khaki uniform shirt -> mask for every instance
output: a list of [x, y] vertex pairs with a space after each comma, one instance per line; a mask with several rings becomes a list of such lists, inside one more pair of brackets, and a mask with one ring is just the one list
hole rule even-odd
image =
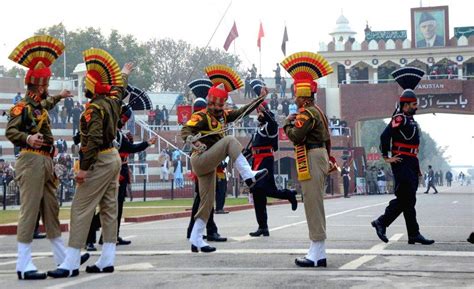
[[284, 126], [284, 130], [288, 137], [295, 145], [322, 144], [322, 143], [326, 144], [330, 139], [330, 137], [327, 126], [328, 121], [326, 116], [315, 107], [309, 106], [310, 107], [300, 108], [294, 122], [286, 120]]
[[60, 95], [49, 97], [39, 103], [35, 101], [28, 96], [21, 100], [10, 109], [10, 114], [5, 135], [15, 146], [24, 147], [29, 147], [26, 141], [28, 136], [33, 134], [40, 133], [43, 135], [43, 139], [45, 146], [52, 146], [54, 143], [49, 116], [47, 111], [52, 109], [62, 98]]
[[116, 136], [117, 126], [121, 112], [122, 100], [125, 95], [124, 87], [127, 86], [127, 75], [123, 74], [124, 83], [123, 87], [112, 87], [110, 95], [97, 95], [87, 104], [87, 108], [81, 116], [80, 121], [81, 149], [80, 170], [86, 170], [97, 161], [97, 158], [100, 151], [113, 147], [113, 141]]
[[[203, 136], [199, 141], [207, 146], [208, 149], [222, 138], [224, 137], [224, 133], [213, 133], [221, 131], [226, 124], [235, 121], [240, 116], [245, 113], [248, 115], [263, 102], [263, 99], [257, 99], [242, 107], [236, 110], [225, 110], [222, 119], [218, 120], [206, 109], [193, 113], [190, 119], [183, 127], [180, 134], [185, 142], [188, 135], [195, 135], [199, 133]], [[212, 135], [206, 136], [205, 135], [212, 133]]]

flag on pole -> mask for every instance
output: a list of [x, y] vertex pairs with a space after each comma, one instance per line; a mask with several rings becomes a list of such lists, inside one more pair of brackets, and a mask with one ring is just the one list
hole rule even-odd
[[286, 55], [286, 43], [289, 39], [288, 38], [287, 29], [286, 25], [285, 25], [283, 38], [281, 48], [284, 55], [285, 57]]
[[231, 43], [239, 36], [236, 25], [235, 20], [234, 23], [228, 35], [223, 47], [224, 47], [225, 51], [227, 51], [230, 46]]
[[260, 52], [261, 50], [261, 38], [264, 37], [264, 32], [262, 23], [260, 22], [259, 32], [258, 34], [258, 38], [257, 45], [259, 49]]

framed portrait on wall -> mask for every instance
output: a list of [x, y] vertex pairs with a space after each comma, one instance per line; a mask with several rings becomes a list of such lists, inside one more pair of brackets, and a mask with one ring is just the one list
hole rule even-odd
[[412, 47], [419, 48], [439, 47], [443, 47], [447, 45], [449, 38], [449, 19], [448, 6], [437, 6], [435, 7], [429, 7], [411, 8], [411, 15], [412, 41]]

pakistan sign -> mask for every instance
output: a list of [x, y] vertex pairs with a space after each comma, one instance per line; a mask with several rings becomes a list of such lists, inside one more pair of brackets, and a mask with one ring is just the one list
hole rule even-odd
[[384, 40], [385, 42], [391, 39], [391, 40], [395, 41], [399, 40], [403, 41], [408, 38], [407, 37], [407, 31], [405, 30], [396, 30], [392, 31], [374, 31], [366, 32], [365, 37], [365, 39], [368, 43], [372, 40], [378, 41], [380, 40]]
[[474, 26], [470, 26], [468, 27], [455, 27], [454, 30], [454, 34], [456, 38], [460, 38], [462, 36], [466, 36], [464, 37], [469, 38], [469, 36], [474, 35]]

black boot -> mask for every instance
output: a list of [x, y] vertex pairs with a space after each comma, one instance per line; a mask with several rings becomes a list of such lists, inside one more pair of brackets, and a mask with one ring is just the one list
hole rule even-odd
[[258, 171], [257, 171], [256, 175], [252, 178], [246, 179], [245, 182], [248, 187], [251, 188], [260, 180], [264, 178], [268, 173], [268, 171], [266, 168]]
[[295, 260], [295, 264], [300, 267], [327, 267], [327, 263], [326, 259], [319, 259], [315, 265], [314, 261], [310, 260], [305, 257], [302, 258], [296, 258]]
[[195, 245], [191, 245], [191, 251], [195, 253], [199, 252], [200, 249], [202, 251], [200, 252], [206, 253], [210, 253], [216, 251], [216, 248], [214, 247], [208, 246], [210, 245], [206, 246], [202, 246], [204, 247], [199, 248], [196, 246]]
[[468, 242], [473, 243], [474, 243], [474, 232], [472, 232], [467, 240]]
[[426, 239], [425, 238], [425, 237], [420, 234], [417, 235], [412, 237], [409, 236], [408, 240], [408, 244], [412, 244], [419, 243], [425, 245], [430, 245], [436, 242], [434, 240]]
[[85, 248], [87, 252], [88, 251], [97, 251], [97, 249], [94, 244], [95, 243], [87, 243]]
[[83, 253], [85, 254], [81, 255], [80, 260], [80, 265], [84, 264], [90, 257], [90, 254], [88, 253]]
[[110, 273], [114, 272], [114, 266], [109, 266], [105, 267], [102, 269], [99, 268], [95, 265], [91, 265], [93, 266], [87, 266], [86, 268], [86, 272], [89, 273]]
[[386, 236], [386, 227], [383, 225], [377, 220], [373, 221], [372, 220], [371, 224], [376, 230], [376, 232], [378, 236], [383, 242], [388, 243], [388, 239]]
[[291, 195], [289, 199], [288, 199], [291, 204], [291, 207], [294, 212], [297, 209], [298, 203], [298, 202], [296, 198], [297, 192], [296, 190], [291, 190], [290, 193]]
[[46, 273], [39, 272], [36, 270], [32, 271], [28, 271], [24, 272], [17, 271], [18, 279], [21, 280], [37, 280], [46, 279], [47, 277]]
[[127, 245], [131, 244], [131, 241], [129, 240], [125, 240], [120, 237], [119, 238], [118, 236], [116, 245]]
[[46, 238], [46, 234], [43, 234], [38, 231], [35, 231], [33, 237], [33, 239], [42, 239]]
[[258, 237], [262, 235], [266, 237], [270, 236], [269, 235], [269, 232], [268, 228], [263, 229], [259, 228], [257, 231], [249, 233], [250, 236], [254, 237]]
[[227, 238], [219, 236], [221, 235], [217, 233], [208, 233], [207, 235], [207, 239], [208, 241], [221, 242], [226, 242], [227, 240]]
[[74, 277], [79, 275], [79, 269], [69, 270], [59, 268], [55, 269], [57, 270], [48, 271], [47, 274], [49, 277], [56, 278], [61, 278]]

